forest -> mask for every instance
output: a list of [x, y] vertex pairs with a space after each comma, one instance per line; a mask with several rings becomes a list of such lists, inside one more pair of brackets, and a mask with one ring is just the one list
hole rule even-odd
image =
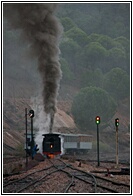
[[107, 124], [108, 120], [110, 120], [116, 111], [117, 104], [130, 96], [130, 3], [70, 3], [66, 4], [60, 4], [57, 16], [63, 26], [64, 30], [60, 45], [61, 54], [60, 56], [61, 68], [63, 73], [62, 84], [66, 84], [74, 86], [80, 90], [74, 98], [72, 106], [72, 112], [75, 121], [80, 128], [86, 130], [94, 127], [94, 119], [97, 114], [101, 116], [103, 123]]

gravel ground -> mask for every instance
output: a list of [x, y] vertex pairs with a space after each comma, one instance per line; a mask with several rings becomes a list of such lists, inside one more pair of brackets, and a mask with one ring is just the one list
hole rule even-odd
[[[34, 187], [27, 189], [29, 190], [22, 193], [62, 193], [64, 189], [69, 182], [70, 180], [67, 176], [67, 175], [61, 172], [59, 173], [60, 172], [52, 174], [52, 177], [48, 177], [45, 183], [40, 182], [39, 186], [37, 185], [32, 186]], [[97, 162], [81, 161], [81, 163], [72, 159], [68, 160], [63, 159], [66, 163], [70, 164], [75, 167], [76, 167], [81, 170], [88, 172], [96, 171], [107, 172], [107, 167], [111, 173], [111, 171], [120, 171], [122, 167], [125, 167], [125, 165], [121, 164], [116, 168], [116, 167], [115, 163], [100, 163], [100, 166], [97, 166]], [[47, 160], [45, 160], [39, 163], [40, 164], [35, 164], [35, 161], [31, 161], [33, 160], [29, 161], [28, 169], [26, 173], [25, 172], [21, 174], [5, 177], [3, 181], [5, 182], [9, 180], [12, 180], [17, 179], [23, 177], [23, 176], [33, 172], [34, 171], [44, 168], [46, 168], [50, 166], [50, 162]], [[129, 185], [130, 185], [130, 175], [113, 175], [105, 176], [105, 173], [96, 173], [96, 175], [98, 175], [102, 177], [105, 177], [114, 181], [125, 183]], [[83, 193], [92, 192], [92, 190], [88, 191], [87, 187], [83, 191], [82, 183], [80, 183], [80, 186], [75, 186], [71, 189], [71, 193]], [[38, 173], [38, 179], [40, 175], [42, 174]]]

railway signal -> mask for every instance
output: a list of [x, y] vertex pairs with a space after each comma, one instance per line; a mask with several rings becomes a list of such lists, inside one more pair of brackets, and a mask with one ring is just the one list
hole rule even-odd
[[118, 127], [119, 125], [119, 118], [116, 118], [115, 121], [115, 126]]
[[25, 119], [26, 133], [26, 167], [28, 163], [27, 151], [28, 149], [28, 145], [27, 138], [28, 140], [27, 136], [28, 132], [27, 134], [27, 118], [28, 114], [31, 120], [31, 147], [30, 151], [31, 149], [32, 160], [34, 158], [33, 155], [34, 140], [33, 133], [33, 124], [34, 110], [31, 109], [28, 113], [27, 110], [27, 108], [25, 108]]
[[34, 116], [34, 110], [30, 110], [29, 113], [30, 118], [33, 118]]
[[118, 166], [119, 163], [118, 158], [118, 130], [119, 122], [119, 118], [117, 118], [115, 119], [116, 133], [116, 165]]
[[31, 119], [31, 151], [32, 159], [34, 159], [33, 154], [34, 143], [33, 132], [33, 120], [34, 114], [34, 110], [31, 109], [29, 112], [29, 115]]
[[28, 158], [27, 151], [28, 147], [27, 136], [27, 108], [25, 108], [25, 122], [26, 136], [26, 168], [27, 170], [28, 162]]
[[97, 125], [97, 156], [98, 162], [98, 166], [100, 166], [99, 153], [99, 131], [100, 117], [98, 116], [96, 116], [95, 121]]
[[100, 124], [100, 117], [98, 116], [96, 116], [95, 121], [96, 119], [96, 124]]

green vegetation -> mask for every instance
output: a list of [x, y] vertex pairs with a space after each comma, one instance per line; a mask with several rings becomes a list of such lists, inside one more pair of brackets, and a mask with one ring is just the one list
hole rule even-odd
[[93, 129], [95, 116], [100, 115], [105, 126], [115, 113], [117, 103], [130, 95], [130, 42], [129, 38], [130, 30], [130, 4], [126, 3], [110, 3], [106, 4], [98, 3], [95, 4], [91, 3], [71, 4], [61, 4], [58, 14], [58, 16], [64, 28], [64, 34], [60, 45], [61, 53], [61, 66], [63, 74], [62, 83], [75, 86], [79, 88], [79, 92], [74, 99], [72, 107], [72, 113], [77, 124], [82, 130]]
[[104, 90], [100, 88], [96, 87], [87, 87], [82, 89], [81, 89], [79, 93], [76, 96], [73, 103], [72, 108], [72, 113], [74, 117], [75, 122], [81, 127], [84, 131], [95, 127], [95, 118], [98, 114], [101, 117], [102, 121], [102, 123], [106, 123], [107, 121], [111, 119], [111, 118], [114, 114], [115, 113], [117, 104], [116, 103], [112, 97]]
[[129, 96], [130, 92], [130, 79], [127, 73], [123, 70], [119, 68], [115, 68], [113, 69], [105, 75], [104, 86], [105, 90], [107, 90], [110, 94], [113, 97], [117, 100], [121, 100]]
[[[79, 90], [79, 94], [74, 99], [72, 109], [74, 117], [76, 123], [84, 129], [87, 129], [87, 120], [89, 125], [95, 124], [94, 121], [95, 115], [101, 115], [103, 119], [102, 121], [108, 123], [107, 121], [111, 118], [115, 111], [116, 105], [125, 98], [129, 98], [130, 92], [130, 4], [128, 3], [60, 3], [57, 15], [64, 28], [64, 32], [60, 44], [60, 60], [62, 72], [62, 78], [61, 83], [66, 87], [67, 85]], [[11, 77], [15, 81], [25, 81], [27, 85], [31, 82], [33, 87], [39, 79], [36, 68], [36, 59], [23, 58], [23, 56], [27, 56], [29, 45], [21, 40], [21, 31], [6, 29], [4, 28], [3, 38], [4, 42], [4, 58], [5, 60], [4, 64], [10, 64], [9, 68], [4, 70], [6, 73], [6, 77]], [[5, 121], [8, 121], [8, 113], [6, 113]], [[13, 126], [16, 127], [16, 123], [12, 122]], [[30, 70], [24, 68], [25, 64]], [[19, 46], [21, 50], [18, 50]]]

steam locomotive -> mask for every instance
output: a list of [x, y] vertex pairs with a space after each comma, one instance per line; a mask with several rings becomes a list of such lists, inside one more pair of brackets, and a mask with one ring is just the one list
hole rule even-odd
[[63, 134], [53, 133], [49, 133], [47, 134], [43, 134], [44, 137], [43, 140], [42, 144], [43, 154], [44, 155], [47, 157], [52, 158], [56, 155], [58, 155], [62, 153], [62, 152], [66, 154], [87, 154], [92, 148], [92, 135], [82, 134]]
[[42, 147], [43, 155], [49, 158], [53, 158], [56, 154], [57, 155], [61, 154], [61, 139], [59, 134], [52, 133], [49, 133], [41, 135], [44, 136], [42, 144]]

